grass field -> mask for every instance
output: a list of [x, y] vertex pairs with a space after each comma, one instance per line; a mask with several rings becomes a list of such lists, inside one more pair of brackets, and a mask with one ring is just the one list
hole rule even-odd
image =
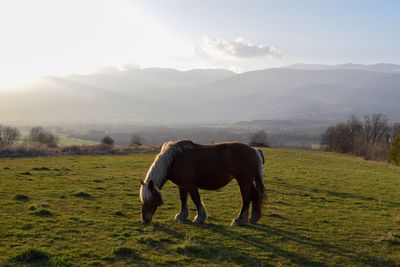
[[92, 141], [75, 138], [69, 137], [65, 135], [58, 135], [59, 140], [59, 144], [57, 145], [61, 146], [78, 145], [94, 145], [98, 143]]
[[[57, 136], [59, 141], [58, 145], [61, 146], [68, 146], [75, 145], [79, 146], [84, 145], [94, 145], [98, 144], [98, 143], [88, 140], [81, 139], [70, 137], [66, 135], [62, 134], [58, 134]], [[21, 137], [17, 140], [15, 144], [20, 145], [24, 144], [24, 143], [28, 142], [29, 139], [28, 134], [29, 136], [29, 132], [23, 131], [21, 133]]]
[[[54, 266], [153, 265], [220, 265], [277, 266], [281, 265], [322, 266], [400, 266], [400, 168], [384, 164], [366, 161], [350, 156], [312, 151], [266, 149], [265, 180], [269, 197], [264, 216], [257, 226], [231, 227], [230, 222], [238, 213], [241, 203], [239, 192], [235, 181], [224, 189], [214, 192], [201, 191], [202, 196], [210, 216], [206, 224], [200, 226], [189, 223], [176, 223], [171, 220], [179, 208], [178, 191], [170, 182], [162, 189], [164, 204], [156, 213], [151, 226], [143, 226], [140, 220], [139, 179], [143, 178], [155, 155], [150, 154], [122, 156], [68, 156], [10, 159], [0, 159], [0, 265], [10, 266], [28, 264]], [[191, 218], [195, 215], [191, 203]]]

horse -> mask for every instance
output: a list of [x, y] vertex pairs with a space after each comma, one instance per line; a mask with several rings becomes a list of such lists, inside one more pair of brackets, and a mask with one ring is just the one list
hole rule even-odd
[[[239, 186], [242, 200], [242, 207], [237, 217], [232, 221], [232, 225], [240, 226], [247, 223], [256, 224], [261, 217], [263, 202], [266, 193], [263, 178], [263, 167], [265, 160], [262, 151], [242, 143], [234, 142], [226, 142], [214, 144], [198, 144], [188, 140], [166, 142], [162, 145], [161, 150], [148, 170], [144, 183], [141, 179], [140, 196], [142, 206], [141, 217], [144, 223], [151, 224], [152, 218], [158, 207], [163, 204], [161, 189], [168, 179], [178, 186], [181, 204], [180, 211], [175, 217], [174, 221], [186, 221], [189, 215], [188, 200], [189, 194], [196, 207], [197, 213], [192, 222], [200, 224], [204, 223], [207, 217], [207, 213], [199, 193], [199, 189], [210, 190], [217, 190], [227, 185], [231, 180], [236, 179]], [[251, 216], [249, 220], [249, 208], [251, 202], [252, 206]]]

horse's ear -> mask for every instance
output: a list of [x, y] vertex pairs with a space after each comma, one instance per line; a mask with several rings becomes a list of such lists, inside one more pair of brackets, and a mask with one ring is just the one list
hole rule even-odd
[[154, 184], [152, 180], [151, 180], [148, 185], [150, 191], [153, 191], [154, 189]]
[[142, 186], [146, 185], [145, 184], [141, 179], [140, 181]]

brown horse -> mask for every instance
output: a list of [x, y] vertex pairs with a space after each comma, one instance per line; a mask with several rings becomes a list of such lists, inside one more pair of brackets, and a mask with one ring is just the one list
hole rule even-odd
[[249, 221], [254, 224], [260, 219], [265, 190], [262, 171], [263, 171], [264, 157], [261, 151], [244, 144], [235, 142], [206, 145], [200, 145], [188, 140], [173, 142], [168, 142], [163, 145], [160, 152], [151, 166], [141, 187], [140, 194], [142, 205], [142, 220], [146, 223], [150, 223], [157, 208], [163, 203], [160, 190], [168, 179], [179, 187], [181, 210], [175, 217], [177, 221], [187, 220], [189, 213], [187, 201], [189, 194], [197, 209], [197, 214], [192, 222], [203, 223], [207, 217], [207, 212], [201, 200], [198, 189], [213, 190], [219, 189], [227, 185], [232, 179], [236, 179], [240, 188], [243, 204], [238, 217], [233, 220], [232, 225], [241, 225], [249, 222], [248, 212], [250, 203], [252, 203], [252, 213]]

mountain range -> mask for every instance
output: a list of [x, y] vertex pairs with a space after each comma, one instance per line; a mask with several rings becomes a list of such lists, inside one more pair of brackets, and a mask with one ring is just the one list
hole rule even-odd
[[363, 65], [359, 64], [319, 65], [296, 64], [280, 68], [274, 68], [241, 73], [236, 73], [222, 69], [198, 69], [187, 71], [181, 71], [173, 69], [153, 68], [143, 69], [133, 68], [122, 71], [113, 69], [88, 75], [50, 76], [41, 79], [24, 87], [11, 90], [0, 90], [0, 122], [39, 123], [167, 123], [177, 122], [182, 123], [226, 123], [250, 120], [337, 120], [346, 118], [352, 114], [359, 115], [370, 113], [381, 113], [395, 117], [400, 116], [400, 65], [386, 64]]

